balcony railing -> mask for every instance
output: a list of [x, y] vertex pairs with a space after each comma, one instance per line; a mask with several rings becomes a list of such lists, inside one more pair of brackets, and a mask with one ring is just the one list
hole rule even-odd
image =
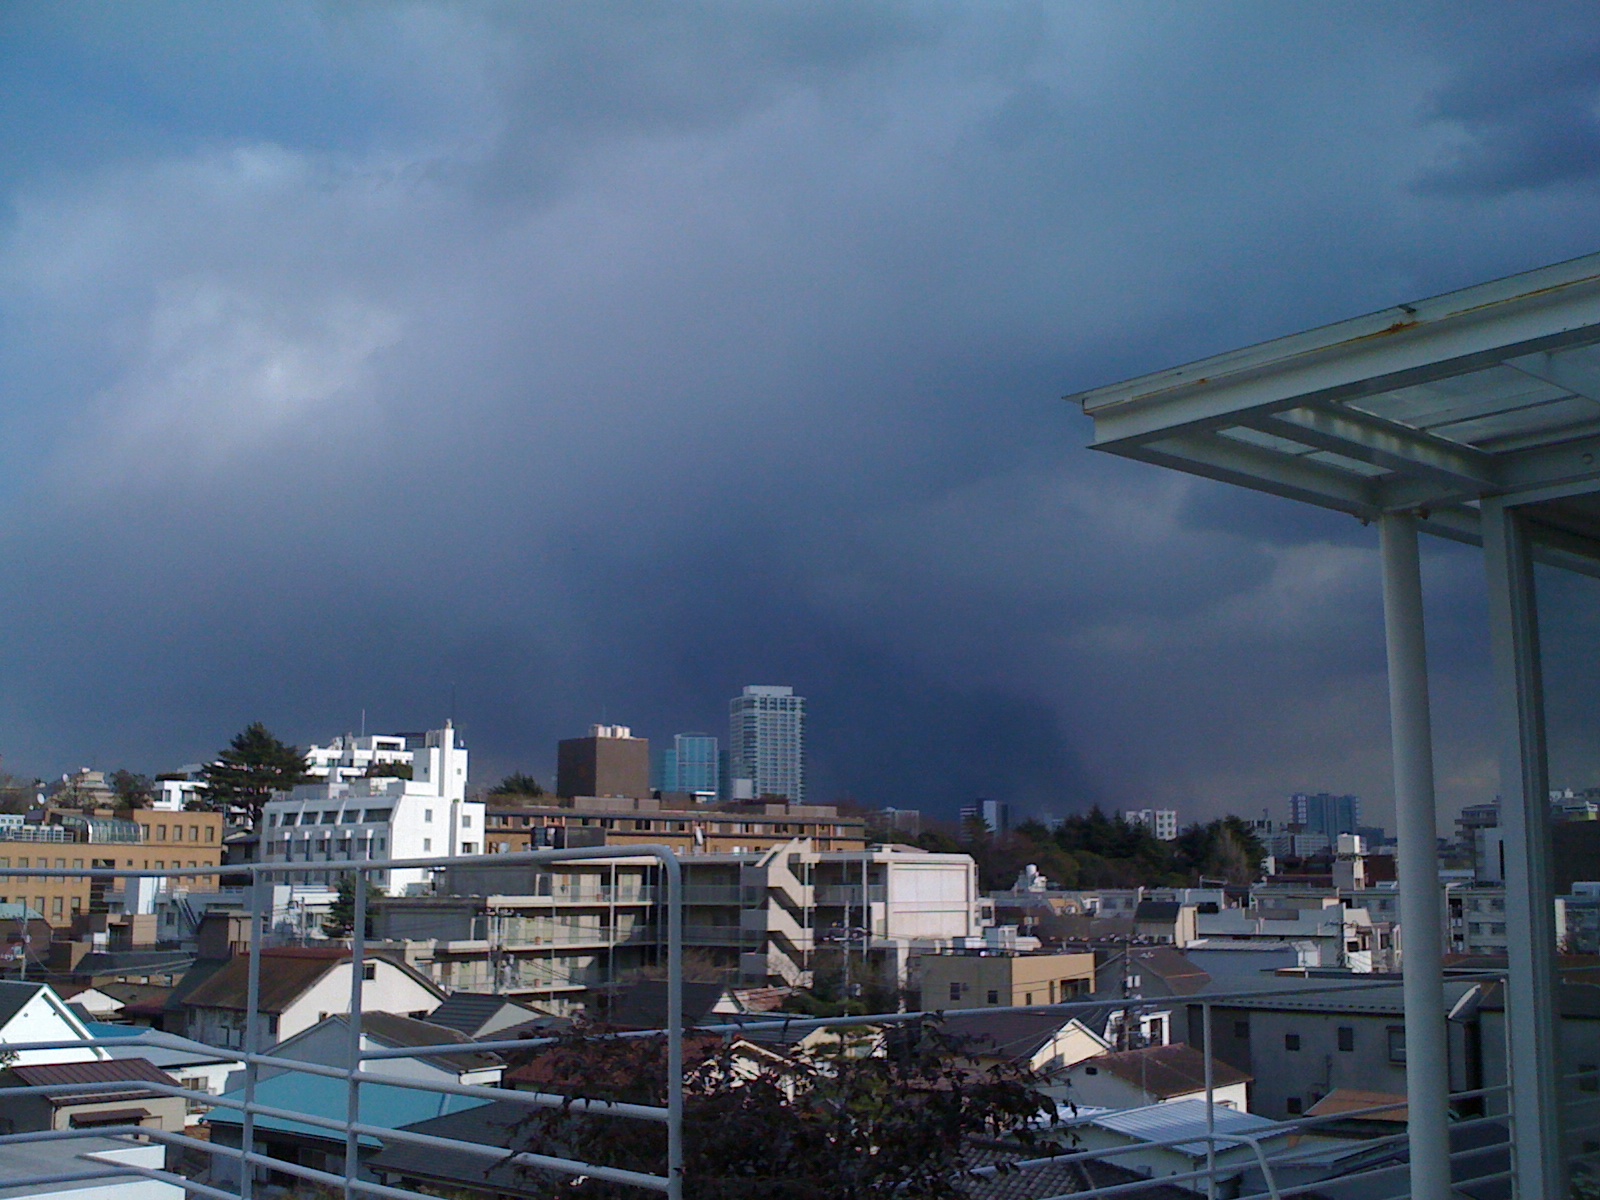
[[[211, 1140], [133, 1124], [0, 1135], [0, 1145], [58, 1141], [63, 1153], [48, 1175], [6, 1180], [8, 1187], [46, 1186], [68, 1180], [158, 1179], [212, 1200], [252, 1200], [268, 1184], [286, 1182], [339, 1189], [346, 1195], [426, 1200], [423, 1194], [379, 1183], [366, 1161], [380, 1144], [465, 1154], [486, 1168], [508, 1160], [504, 1148], [389, 1126], [361, 1115], [360, 1097], [370, 1089], [429, 1094], [434, 1112], [495, 1101], [537, 1108], [570, 1105], [578, 1111], [663, 1123], [673, 1150], [665, 1174], [642, 1174], [528, 1151], [515, 1161], [569, 1176], [587, 1175], [678, 1198], [681, 1184], [681, 1028], [674, 1018], [662, 1032], [678, 1064], [665, 1106], [588, 1104], [579, 1099], [448, 1082], [448, 1076], [400, 1077], [383, 1072], [377, 1060], [460, 1054], [460, 1044], [382, 1049], [364, 1048], [355, 1027], [344, 1066], [275, 1057], [258, 1039], [262, 959], [257, 938], [250, 953], [245, 1046], [235, 1051], [156, 1031], [116, 1039], [8, 1045], [8, 1053], [93, 1046], [140, 1046], [236, 1059], [245, 1065], [243, 1087], [222, 1095], [202, 1095], [180, 1085], [140, 1081], [140, 1088], [205, 1109], [216, 1123]], [[1091, 1189], [1071, 1188], [1073, 1200], [1136, 1196], [1156, 1183], [1188, 1189], [1197, 1196], [1276, 1200], [1312, 1193], [1405, 1196], [1405, 1134], [1395, 1131], [1361, 1140], [1359, 1155], [1339, 1160], [1315, 1134], [1355, 1116], [1379, 1117], [1400, 1104], [1370, 1106], [1361, 1113], [1295, 1117], [1272, 1124], [1271, 1134], [1231, 1132], [1211, 1079], [1212, 1043], [1234, 1033], [1217, 1013], [1255, 997], [1284, 994], [1280, 988], [1161, 999], [1163, 1008], [1199, 1008], [1198, 1047], [1207, 1060], [1204, 1128], [1119, 1146], [1070, 1148], [1068, 1153], [1020, 1160], [974, 1173], [1053, 1171], [1072, 1164], [1119, 1163], [1143, 1171], [1149, 1152], [1185, 1147], [1193, 1169]], [[1508, 1087], [1497, 1082], [1452, 1094], [1461, 1144], [1452, 1156], [1456, 1188], [1472, 1191], [1510, 1179], [1508, 1132], [1514, 1121]], [[472, 984], [509, 992], [590, 988], [611, 982], [606, 969], [529, 956], [488, 961]], [[682, 946], [742, 945], [747, 933], [734, 926], [681, 925], [667, 905], [668, 928], [638, 927], [631, 932], [662, 939], [669, 945], [669, 995], [679, 996]], [[72, 1156], [76, 1139], [108, 1135], [162, 1145], [198, 1166], [174, 1167]], [[1319, 997], [1335, 1012], [1341, 993], [1358, 997], [1374, 988], [1396, 989], [1393, 980], [1344, 979], [1304, 982], [1293, 994]], [[871, 1027], [909, 1020], [921, 1014], [881, 1013], [864, 1017], [775, 1020], [792, 1034], [815, 1028]], [[128, 1088], [125, 1081], [13, 1088], [3, 1096], [74, 1093], [88, 1098]], [[1581, 1066], [1568, 1077], [1579, 1105], [1600, 1107], [1600, 1068]], [[364, 939], [352, 939], [349, 1010], [362, 1011]], [[990, 1008], [988, 1014], [1026, 1011], [1070, 1016], [1095, 1010], [1102, 1002], [1071, 1002], [1021, 1009]], [[588, 854], [618, 856], [620, 847], [525, 852], [531, 861], [549, 861]], [[434, 860], [343, 864], [344, 869], [367, 871], [441, 865]], [[263, 1091], [269, 1072], [304, 1077], [304, 1089]], [[258, 928], [267, 914], [267, 886], [251, 888], [253, 918]], [[537, 1041], [479, 1042], [475, 1050], [526, 1051]], [[704, 1029], [708, 1032], [751, 1033], [755, 1017]], [[259, 863], [244, 869], [266, 885], [282, 867]], [[318, 1096], [331, 1086], [340, 1098], [333, 1107], [295, 1098]], [[365, 889], [357, 888], [353, 924], [363, 927]], [[137, 871], [67, 872], [121, 877], [159, 874]], [[287, 1123], [299, 1131], [294, 1145], [275, 1133]], [[322, 1158], [300, 1152], [312, 1142], [326, 1149]], [[223, 1127], [238, 1131], [238, 1145], [216, 1134]], [[1490, 986], [1498, 974], [1486, 971], [1475, 978]], [[207, 873], [199, 870], [158, 873], [180, 877]], [[483, 1182], [462, 1179], [464, 1190]]]

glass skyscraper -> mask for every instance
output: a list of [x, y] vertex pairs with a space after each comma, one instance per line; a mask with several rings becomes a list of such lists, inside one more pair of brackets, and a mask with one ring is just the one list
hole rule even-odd
[[1342, 833], [1357, 833], [1361, 825], [1361, 799], [1356, 795], [1302, 794], [1290, 796], [1291, 826], [1297, 826], [1304, 832], [1325, 835], [1333, 839]]
[[714, 801], [719, 793], [719, 745], [716, 736], [700, 733], [675, 734], [672, 747], [663, 752], [657, 787], [666, 792], [694, 793], [702, 801]]
[[792, 686], [746, 686], [741, 695], [730, 700], [729, 782], [731, 799], [782, 796], [795, 803], [804, 803], [804, 698], [794, 695]]

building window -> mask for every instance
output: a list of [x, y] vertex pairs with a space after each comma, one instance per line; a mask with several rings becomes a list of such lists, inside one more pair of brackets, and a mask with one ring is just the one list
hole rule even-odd
[[424, 816], [423, 818], [425, 823], [432, 823], [433, 819], [433, 811], [430, 807], [424, 810]]
[[949, 986], [949, 999], [952, 1001], [960, 1001], [962, 994], [962, 984], [959, 982], [951, 982]]
[[1355, 1047], [1355, 1032], [1353, 1027], [1339, 1027], [1337, 1032], [1338, 1048], [1341, 1052], [1352, 1052]]
[[431, 839], [427, 838], [423, 839], [422, 849], [424, 853], [431, 852], [432, 846]]
[[362, 977], [364, 981], [374, 981], [376, 977], [376, 964], [372, 962], [364, 962], [362, 968]]
[[1284, 1038], [1285, 1051], [1298, 1052], [1301, 1048], [1301, 1040], [1300, 1035], [1293, 1033], [1287, 1033]]
[[1294, 1116], [1302, 1115], [1303, 1110], [1303, 1106], [1301, 1098], [1297, 1096], [1291, 1096], [1286, 1099], [1286, 1108], [1289, 1115]]
[[215, 839], [215, 827], [207, 825], [206, 830], [206, 836], [205, 840], [212, 843]]
[[1387, 1028], [1388, 1060], [1392, 1063], [1398, 1063], [1402, 1064], [1406, 1062], [1406, 1053], [1405, 1030], [1403, 1026], [1390, 1026]]
[[987, 1003], [991, 1005], [999, 1005], [999, 993], [997, 989], [989, 989], [987, 992]]
[[472, 828], [472, 818], [470, 814], [463, 814], [462, 819], [462, 828]]

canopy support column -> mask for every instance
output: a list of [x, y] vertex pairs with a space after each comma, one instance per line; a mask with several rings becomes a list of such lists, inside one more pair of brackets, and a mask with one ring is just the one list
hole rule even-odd
[[1504, 1017], [1509, 1026], [1513, 1162], [1519, 1200], [1560, 1200], [1566, 1195], [1559, 1127], [1557, 1073], [1562, 1069], [1557, 1030], [1552, 886], [1549, 869], [1550, 835], [1543, 689], [1532, 561], [1526, 529], [1514, 506], [1486, 498], [1481, 506], [1500, 749], [1500, 823], [1503, 834], [1508, 954], [1507, 996]]
[[1408, 513], [1387, 513], [1379, 518], [1398, 843], [1399, 900], [1404, 933], [1403, 981], [1411, 1200], [1448, 1200], [1451, 1194], [1448, 1125], [1449, 1072], [1442, 967], [1442, 934], [1430, 708], [1416, 517]]

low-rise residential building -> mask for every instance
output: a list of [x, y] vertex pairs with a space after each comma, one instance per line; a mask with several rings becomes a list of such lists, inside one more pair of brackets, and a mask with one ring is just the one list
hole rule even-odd
[[[1280, 1119], [1300, 1116], [1335, 1089], [1405, 1093], [1405, 1034], [1402, 990], [1399, 982], [1352, 990], [1316, 991], [1314, 978], [1302, 988], [1286, 988], [1279, 992], [1215, 1002], [1211, 1010], [1211, 1038], [1215, 1057], [1254, 1078], [1250, 1105], [1254, 1112]], [[1477, 1022], [1481, 990], [1476, 982], [1445, 981], [1446, 1010], [1440, 1014], [1448, 1029], [1451, 1092], [1484, 1087], [1481, 1042]], [[1187, 1040], [1196, 1046], [1204, 1043], [1204, 1011], [1198, 1003], [1189, 1003]]]
[[[268, 1048], [303, 1031], [332, 1015], [347, 1011], [350, 1003], [352, 959], [348, 949], [326, 948], [264, 947], [261, 952], [257, 1045]], [[183, 1035], [215, 1047], [232, 1049], [244, 1046], [248, 999], [249, 954], [237, 954], [221, 964], [197, 963], [195, 970], [207, 971], [205, 978], [190, 990], [180, 986]], [[403, 962], [380, 953], [370, 953], [363, 961], [363, 1009], [425, 1017], [443, 1000], [445, 994], [426, 977]]]
[[961, 1041], [964, 1053], [972, 1055], [979, 1062], [1024, 1066], [1057, 1080], [1068, 1066], [1111, 1052], [1113, 1045], [1076, 1016], [1055, 1012], [988, 1012], [978, 1008], [952, 1012], [944, 1018], [943, 1031]]
[[[70, 1043], [92, 1041], [84, 1023], [49, 984], [0, 979], [0, 1054], [12, 1066], [67, 1062], [101, 1061], [111, 1057], [103, 1050], [89, 1045], [77, 1046]], [[68, 1043], [64, 1048], [9, 1050], [4, 1047], [24, 1045], [31, 1043]]]
[[[299, 787], [264, 806], [260, 831], [263, 861], [274, 863], [306, 863], [306, 869], [288, 873], [285, 882], [334, 885], [351, 873], [329, 864], [365, 859], [401, 859], [475, 855], [484, 852], [485, 804], [466, 799], [468, 750], [458, 744], [451, 722], [442, 729], [407, 740], [409, 777], [389, 774], [342, 775], [336, 763], [328, 766], [326, 778]], [[390, 895], [427, 894], [432, 872], [420, 867], [370, 871], [367, 879]]]
[[918, 955], [914, 972], [921, 999], [920, 1006], [927, 1010], [1052, 1005], [1085, 995], [1094, 989], [1095, 957], [1092, 952], [1030, 954], [981, 950], [952, 950]]
[[[418, 1049], [428, 1048], [431, 1052], [410, 1056], [377, 1058], [363, 1061], [361, 1069], [372, 1074], [437, 1083], [493, 1087], [499, 1085], [504, 1065], [501, 1057], [477, 1049], [472, 1038], [457, 1031], [423, 1020], [375, 1010], [361, 1013], [360, 1051]], [[351, 1065], [349, 1017], [347, 1013], [328, 1017], [271, 1048], [272, 1058], [343, 1067]], [[266, 1074], [276, 1074], [292, 1068], [266, 1067]], [[452, 1047], [448, 1052], [437, 1052], [443, 1047]]]
[[[171, 1077], [144, 1057], [85, 1061], [39, 1063], [13, 1066], [0, 1073], [0, 1131], [18, 1133], [129, 1125], [181, 1134], [186, 1126], [186, 1100], [149, 1087], [152, 1083], [163, 1089], [173, 1086]], [[5, 1095], [5, 1088], [40, 1088], [44, 1090], [14, 1097]]]
[[[1061, 1071], [1062, 1096], [1081, 1106], [1126, 1109], [1206, 1098], [1206, 1075], [1204, 1055], [1185, 1043], [1160, 1044], [1088, 1057]], [[1225, 1062], [1213, 1063], [1213, 1098], [1220, 1107], [1242, 1112], [1249, 1111], [1249, 1074]]]

